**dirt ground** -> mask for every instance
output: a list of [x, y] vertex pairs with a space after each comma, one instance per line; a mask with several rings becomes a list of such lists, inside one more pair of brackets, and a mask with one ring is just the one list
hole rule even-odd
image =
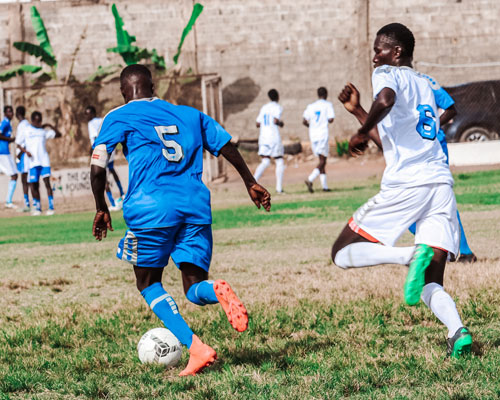
[[[376, 181], [380, 181], [385, 167], [384, 157], [378, 153], [356, 158], [345, 158], [329, 157], [327, 167], [328, 181], [330, 188], [352, 186], [353, 182], [370, 178]], [[238, 174], [232, 166], [228, 165], [227, 170], [228, 179], [224, 182], [212, 183], [208, 185], [212, 193], [212, 203], [214, 207], [221, 208], [235, 204], [240, 204], [246, 201], [246, 194]], [[296, 192], [305, 189], [300, 186], [315, 167], [317, 163], [315, 156], [303, 157], [289, 156], [286, 160], [286, 166], [283, 185], [285, 191]], [[62, 213], [81, 212], [94, 210], [95, 205], [91, 192], [87, 195], [62, 199], [56, 199], [56, 213]], [[261, 179], [261, 183], [273, 194], [275, 193], [275, 168], [272, 164], [265, 172]], [[494, 165], [462, 167], [453, 167], [452, 172], [457, 173], [484, 170], [500, 169], [500, 164]], [[0, 217], [9, 217], [23, 214], [12, 210], [0, 209]], [[44, 188], [41, 188], [43, 210], [47, 208]], [[231, 190], [239, 186], [241, 187], [241, 192], [237, 191], [235, 196]], [[257, 164], [253, 162], [250, 166], [251, 171], [255, 171]], [[227, 196], [228, 192], [232, 195]]]

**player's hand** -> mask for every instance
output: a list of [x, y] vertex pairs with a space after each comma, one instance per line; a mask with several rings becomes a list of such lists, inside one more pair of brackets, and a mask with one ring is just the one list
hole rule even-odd
[[360, 105], [360, 94], [358, 90], [352, 83], [348, 83], [343, 89], [338, 96], [339, 101], [341, 101], [348, 112], [353, 113]]
[[111, 217], [108, 210], [104, 211], [96, 211], [96, 214], [93, 223], [92, 233], [95, 238], [100, 241], [107, 236], [107, 230], [113, 230], [111, 223]]
[[355, 157], [359, 155], [361, 156], [368, 146], [369, 139], [369, 135], [363, 135], [358, 133], [354, 135], [350, 138], [349, 145], [349, 152], [351, 156]]
[[257, 207], [260, 209], [261, 206], [267, 211], [269, 212], [271, 208], [271, 196], [269, 192], [263, 187], [257, 183], [254, 183], [247, 188], [250, 197]]
[[26, 155], [30, 158], [32, 157], [32, 154], [30, 152], [26, 151]]

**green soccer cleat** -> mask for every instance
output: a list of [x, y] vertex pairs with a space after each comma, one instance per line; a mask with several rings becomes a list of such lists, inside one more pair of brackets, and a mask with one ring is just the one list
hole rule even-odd
[[425, 284], [425, 271], [432, 259], [434, 252], [430, 246], [423, 244], [421, 244], [416, 246], [415, 252], [409, 266], [408, 272], [404, 286], [404, 294], [405, 300], [408, 305], [415, 305], [419, 302], [422, 290]]
[[453, 337], [447, 339], [447, 356], [452, 357], [458, 359], [462, 356], [471, 352], [472, 337], [467, 327], [460, 327], [456, 332]]

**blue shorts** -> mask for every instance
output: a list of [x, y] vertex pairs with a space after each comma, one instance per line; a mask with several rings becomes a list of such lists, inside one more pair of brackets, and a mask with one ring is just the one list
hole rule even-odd
[[31, 183], [39, 182], [39, 177], [43, 178], [48, 177], [51, 175], [51, 169], [50, 165], [49, 167], [35, 166], [37, 167], [30, 168], [29, 171], [28, 182]]
[[27, 173], [29, 172], [28, 166], [26, 161], [26, 157], [25, 153], [21, 152], [19, 155], [19, 162], [17, 162], [17, 169], [20, 174]]
[[149, 267], [162, 268], [167, 265], [171, 256], [178, 269], [181, 263], [191, 263], [203, 269], [208, 272], [211, 260], [213, 244], [212, 236], [211, 225], [180, 224], [172, 227], [128, 230], [124, 238], [122, 238], [118, 246], [117, 255], [118, 258], [139, 267]]

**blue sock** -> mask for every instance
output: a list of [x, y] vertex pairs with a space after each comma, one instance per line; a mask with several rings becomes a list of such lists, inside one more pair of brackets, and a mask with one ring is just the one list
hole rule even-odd
[[28, 196], [28, 194], [24, 194], [24, 200], [26, 208], [30, 208], [29, 194]]
[[12, 203], [12, 198], [16, 187], [17, 181], [15, 180], [10, 180], [8, 186], [8, 193], [6, 202], [8, 203]]
[[115, 202], [113, 198], [112, 193], [109, 191], [107, 191], [106, 194], [111, 205], [112, 206], [114, 207], [115, 206]]
[[120, 192], [120, 196], [123, 196], [124, 194], [124, 192], [120, 181], [118, 181], [120, 180], [116, 181], [117, 186]]
[[416, 229], [416, 223], [414, 223], [409, 227], [409, 231], [414, 235], [415, 235]]
[[462, 223], [460, 217], [458, 210], [457, 213], [457, 217], [459, 222], [460, 230], [460, 236], [461, 234], [460, 241], [460, 254], [472, 254], [472, 251], [469, 246], [466, 238]]
[[189, 289], [186, 294], [187, 299], [193, 303], [202, 306], [208, 304], [212, 304], [219, 303], [213, 288], [214, 281], [207, 280], [205, 281], [199, 282], [192, 285]]
[[156, 282], [142, 291], [141, 293], [144, 298], [153, 311], [164, 324], [166, 328], [170, 330], [179, 340], [183, 344], [189, 348], [191, 346], [193, 333], [180, 314], [173, 298], [165, 291], [160, 282]]
[[33, 202], [34, 208], [39, 211], [41, 211], [41, 204], [39, 199], [35, 199], [34, 197]]
[[53, 196], [48, 196], [49, 208], [50, 210], [54, 210], [54, 205]]

